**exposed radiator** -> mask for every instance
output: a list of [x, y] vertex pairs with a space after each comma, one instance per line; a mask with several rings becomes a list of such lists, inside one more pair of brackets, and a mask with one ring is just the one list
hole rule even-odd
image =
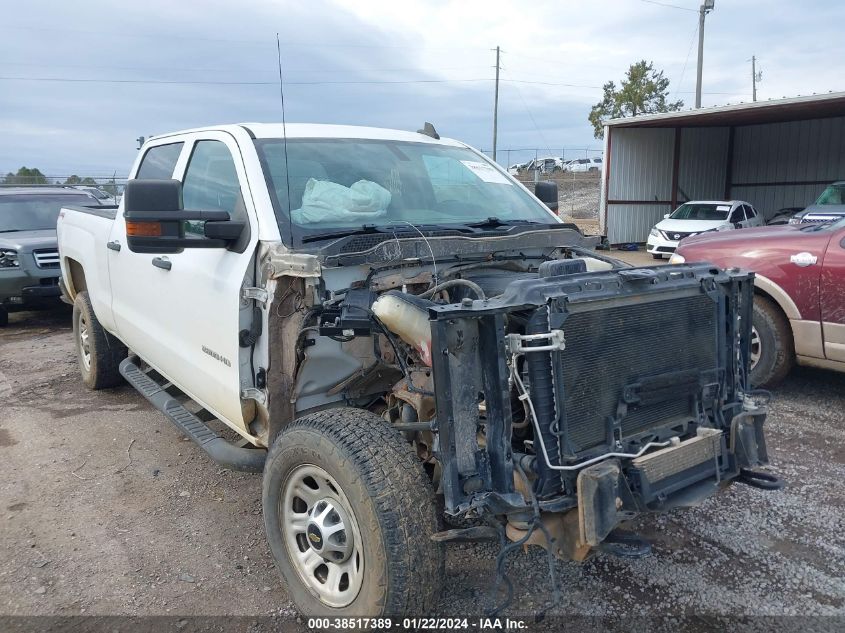
[[[604, 307], [598, 302], [588, 310], [571, 313], [563, 324], [567, 348], [560, 354], [563, 378], [563, 407], [566, 439], [579, 451], [607, 443], [608, 419], [617, 416], [619, 403], [626, 386], [643, 379], [660, 375], [718, 368], [717, 304], [705, 295], [700, 295]], [[689, 393], [679, 391], [677, 396], [647, 405], [629, 405], [621, 423], [621, 437], [629, 437], [656, 427], [694, 419], [695, 413]]]

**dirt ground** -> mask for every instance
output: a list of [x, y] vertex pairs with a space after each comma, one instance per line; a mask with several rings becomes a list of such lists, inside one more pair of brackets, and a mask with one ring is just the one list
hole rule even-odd
[[[94, 393], [82, 387], [75, 364], [68, 311], [14, 314], [10, 326], [0, 331], [0, 527], [0, 615], [217, 615], [276, 616], [295, 613], [274, 568], [263, 534], [260, 500], [260, 476], [222, 471], [129, 387]], [[555, 567], [564, 592], [554, 605], [544, 551], [535, 548], [509, 558], [508, 574], [515, 587], [515, 598], [504, 614], [531, 614], [550, 605], [550, 613], [606, 616], [691, 615], [845, 615], [845, 375], [798, 368], [776, 393], [767, 425], [773, 468], [789, 482], [783, 491], [769, 493], [738, 484], [696, 508], [640, 519], [637, 527], [655, 543], [652, 555], [635, 560], [599, 555], [584, 565], [558, 562]], [[497, 547], [490, 544], [449, 546], [440, 612], [477, 614], [490, 607], [489, 592]]]

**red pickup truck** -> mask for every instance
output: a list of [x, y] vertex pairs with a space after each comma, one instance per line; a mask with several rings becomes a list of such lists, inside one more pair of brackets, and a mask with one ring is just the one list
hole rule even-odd
[[751, 359], [751, 382], [759, 386], [771, 386], [783, 379], [794, 363], [845, 372], [845, 218], [834, 223], [776, 226], [702, 235], [683, 240], [670, 262], [675, 263], [707, 261], [723, 268], [738, 267], [756, 272]]

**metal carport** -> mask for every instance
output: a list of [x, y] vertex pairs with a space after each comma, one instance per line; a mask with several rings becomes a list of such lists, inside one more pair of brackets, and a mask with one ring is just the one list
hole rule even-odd
[[601, 232], [611, 244], [645, 241], [654, 224], [684, 201], [695, 199], [741, 199], [749, 202], [768, 219], [782, 208], [807, 206], [834, 180], [845, 179], [845, 92], [715, 107], [610, 120], [605, 123], [605, 164], [602, 180], [599, 215]]

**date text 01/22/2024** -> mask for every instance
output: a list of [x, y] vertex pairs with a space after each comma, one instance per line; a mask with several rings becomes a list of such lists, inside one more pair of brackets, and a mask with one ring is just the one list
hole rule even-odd
[[394, 630], [398, 629], [413, 630], [493, 630], [516, 631], [527, 629], [527, 622], [521, 619], [488, 617], [475, 619], [465, 618], [445, 618], [429, 617], [405, 618], [395, 621], [390, 618], [308, 618], [307, 625], [309, 629], [362, 630]]

